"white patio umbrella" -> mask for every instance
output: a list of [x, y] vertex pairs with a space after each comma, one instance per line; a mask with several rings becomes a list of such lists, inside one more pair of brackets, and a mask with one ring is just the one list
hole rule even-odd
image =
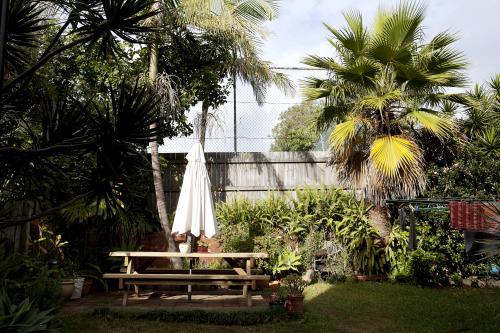
[[188, 162], [184, 176], [176, 212], [171, 233], [177, 233], [181, 234], [190, 232], [194, 236], [199, 237], [202, 233], [208, 238], [213, 237], [217, 232], [217, 225], [211, 191], [211, 184], [206, 167], [203, 149], [201, 143], [195, 143], [186, 156]]

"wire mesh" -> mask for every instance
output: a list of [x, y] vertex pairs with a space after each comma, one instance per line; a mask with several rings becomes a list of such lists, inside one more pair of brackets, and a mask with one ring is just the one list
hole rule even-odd
[[[234, 91], [231, 91], [226, 103], [215, 110], [210, 110], [206, 135], [205, 152], [269, 152], [275, 139], [272, 129], [278, 124], [280, 115], [292, 106], [301, 104], [302, 100], [301, 91], [301, 84], [304, 79], [311, 76], [320, 77], [326, 77], [326, 71], [312, 69], [285, 67], [276, 67], [275, 70], [286, 74], [292, 82], [295, 88], [295, 94], [285, 94], [275, 87], [268, 89], [263, 105], [258, 105], [250, 85], [237, 80], [236, 89], [236, 103], [234, 103]], [[199, 131], [195, 127], [193, 134], [187, 137], [178, 137], [171, 139], [166, 139], [160, 148], [160, 152], [165, 153], [187, 152], [193, 144], [199, 140]], [[189, 121], [194, 124], [197, 116], [201, 113], [201, 105], [197, 105], [191, 109], [188, 115]], [[327, 146], [325, 136], [323, 134], [313, 150], [325, 150]], [[234, 136], [236, 123], [236, 141]], [[234, 116], [236, 112], [236, 122]]]

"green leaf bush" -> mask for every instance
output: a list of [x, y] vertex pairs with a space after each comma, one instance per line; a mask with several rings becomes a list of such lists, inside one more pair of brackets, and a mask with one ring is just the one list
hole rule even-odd
[[353, 271], [366, 275], [388, 273], [405, 252], [406, 240], [407, 235], [396, 228], [390, 237], [391, 250], [378, 232], [370, 223], [368, 213], [372, 207], [356, 199], [352, 193], [337, 188], [325, 188], [321, 189], [300, 189], [295, 192], [295, 196], [280, 196], [271, 192], [266, 198], [253, 202], [245, 198], [234, 198], [217, 206], [217, 217], [220, 229], [219, 241], [223, 251], [240, 252], [252, 251], [269, 253], [270, 260], [258, 262], [259, 267], [277, 277], [293, 273], [299, 273], [311, 268], [316, 250], [324, 248], [325, 240], [333, 241], [345, 248], [349, 254], [349, 264]]

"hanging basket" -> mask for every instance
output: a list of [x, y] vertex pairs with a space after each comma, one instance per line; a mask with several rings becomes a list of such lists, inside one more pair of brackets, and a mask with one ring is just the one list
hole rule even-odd
[[497, 230], [500, 228], [499, 217], [498, 213], [493, 207], [500, 204], [497, 202], [486, 203], [469, 201], [451, 201], [449, 204], [451, 223], [452, 228], [467, 231], [486, 231]]

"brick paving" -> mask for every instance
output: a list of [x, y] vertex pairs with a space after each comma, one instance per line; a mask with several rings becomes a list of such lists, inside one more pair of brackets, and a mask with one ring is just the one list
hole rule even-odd
[[249, 310], [261, 309], [267, 307], [268, 301], [261, 295], [252, 295], [253, 307], [247, 307], [246, 298], [242, 297], [241, 292], [230, 294], [226, 291], [222, 293], [214, 291], [193, 292], [192, 300], [188, 301], [187, 294], [181, 294], [181, 292], [161, 291], [153, 291], [141, 290], [138, 297], [131, 292], [128, 299], [128, 303], [126, 307], [122, 307], [122, 293], [118, 291], [92, 293], [79, 299], [66, 301], [61, 312], [68, 314], [73, 313], [84, 313], [91, 312], [97, 308], [108, 308], [115, 310], [135, 311], [162, 310]]

